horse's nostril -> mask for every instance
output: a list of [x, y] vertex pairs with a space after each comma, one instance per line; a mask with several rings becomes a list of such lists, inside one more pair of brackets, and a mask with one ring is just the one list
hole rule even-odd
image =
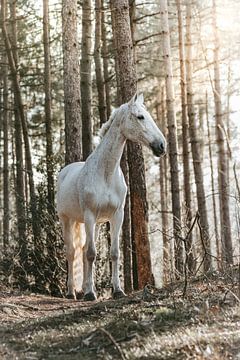
[[162, 143], [160, 143], [160, 148], [163, 152], [164, 150], [164, 144]]

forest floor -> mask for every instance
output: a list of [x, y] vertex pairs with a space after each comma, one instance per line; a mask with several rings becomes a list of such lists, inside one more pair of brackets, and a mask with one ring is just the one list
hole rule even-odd
[[240, 359], [240, 304], [239, 293], [240, 287], [238, 273], [228, 278], [217, 275], [211, 277], [198, 279], [188, 284], [186, 295], [183, 297], [183, 283], [176, 283], [159, 290], [147, 287], [143, 290], [121, 300], [101, 299], [93, 303], [62, 299], [33, 294], [20, 294], [14, 291], [10, 292], [0, 287], [0, 359], [57, 359], [61, 360], [70, 359], [149, 359]]

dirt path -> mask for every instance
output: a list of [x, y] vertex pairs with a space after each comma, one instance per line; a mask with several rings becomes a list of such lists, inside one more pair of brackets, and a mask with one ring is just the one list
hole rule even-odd
[[183, 300], [180, 288], [163, 290], [149, 289], [135, 294], [131, 297], [117, 301], [107, 300], [89, 303], [38, 295], [24, 295], [3, 293], [0, 298], [0, 359], [84, 359], [188, 359], [240, 359], [240, 301], [236, 294], [238, 290], [231, 284], [227, 285], [219, 281], [208, 283], [196, 283], [188, 288], [188, 297]]

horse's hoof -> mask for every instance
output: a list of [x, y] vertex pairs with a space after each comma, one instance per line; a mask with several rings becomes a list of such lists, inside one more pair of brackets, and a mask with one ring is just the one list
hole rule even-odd
[[112, 295], [112, 296], [114, 300], [126, 297], [126, 294], [121, 290], [116, 290], [118, 291], [114, 291]]
[[75, 300], [75, 298], [74, 294], [66, 294], [66, 298], [69, 299]]
[[76, 299], [78, 300], [82, 300], [84, 297], [84, 292], [82, 291], [76, 291]]
[[90, 292], [84, 295], [84, 301], [93, 301], [97, 299], [95, 294], [92, 292]]

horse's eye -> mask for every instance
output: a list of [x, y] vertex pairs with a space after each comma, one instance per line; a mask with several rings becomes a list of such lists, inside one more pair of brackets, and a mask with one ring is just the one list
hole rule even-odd
[[139, 115], [136, 117], [140, 120], [143, 120], [144, 118], [144, 116], [143, 115]]

